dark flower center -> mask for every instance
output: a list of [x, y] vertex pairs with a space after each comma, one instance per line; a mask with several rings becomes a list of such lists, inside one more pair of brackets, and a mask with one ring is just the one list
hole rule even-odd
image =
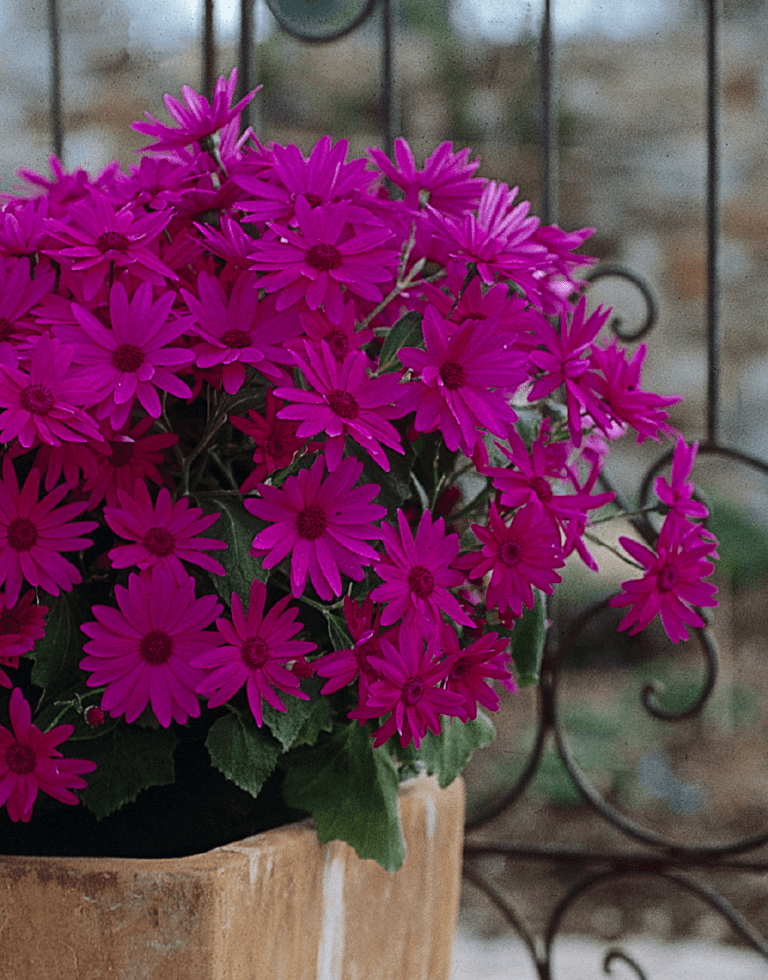
[[12, 331], [13, 327], [12, 323], [7, 319], [3, 317], [0, 317], [0, 342], [6, 341], [9, 337]]
[[11, 547], [18, 552], [29, 551], [36, 543], [39, 537], [38, 530], [35, 524], [27, 518], [16, 518], [9, 523], [7, 531], [7, 540]]
[[470, 665], [466, 659], [461, 659], [455, 664], [451, 670], [451, 678], [459, 680], [464, 678], [470, 669]]
[[440, 376], [446, 388], [450, 390], [455, 390], [463, 386], [466, 381], [466, 372], [462, 365], [457, 362], [451, 361], [447, 361], [440, 367]]
[[5, 609], [0, 617], [0, 635], [19, 634], [20, 632], [20, 624], [18, 618], [12, 613], [6, 610]]
[[500, 556], [505, 565], [510, 567], [517, 564], [521, 556], [521, 550], [519, 544], [515, 541], [505, 541], [500, 550]]
[[542, 502], [549, 502], [552, 498], [553, 495], [551, 487], [548, 482], [542, 477], [536, 476], [531, 479], [530, 484], [531, 488]]
[[307, 540], [315, 540], [321, 537], [328, 526], [328, 518], [325, 509], [316, 504], [309, 504], [302, 509], [298, 514], [296, 520], [296, 527], [298, 532], [301, 537]]
[[249, 636], [243, 642], [241, 646], [241, 658], [244, 664], [251, 669], [256, 669], [262, 667], [267, 661], [269, 654], [269, 644], [259, 636]]
[[368, 640], [355, 645], [354, 651], [360, 673], [370, 678], [375, 677], [376, 673], [368, 662], [368, 657], [372, 655], [380, 655], [374, 640]]
[[145, 661], [152, 666], [158, 666], [166, 663], [173, 653], [173, 646], [171, 637], [162, 630], [153, 630], [144, 635], [140, 644], [140, 654]]
[[673, 590], [678, 582], [679, 576], [675, 567], [666, 564], [661, 570], [658, 576], [658, 586], [661, 591], [665, 592]]
[[36, 755], [34, 751], [27, 746], [15, 742], [7, 748], [5, 755], [5, 760], [7, 765], [10, 770], [18, 775], [27, 775], [34, 770], [36, 763]]
[[116, 251], [122, 254], [126, 253], [129, 248], [129, 241], [122, 233], [115, 231], [108, 231], [99, 236], [96, 243], [96, 247], [103, 253], [110, 251]]
[[128, 465], [132, 462], [134, 455], [134, 443], [113, 443], [111, 446], [111, 455], [107, 458], [112, 467], [117, 468]]
[[322, 199], [319, 195], [312, 193], [308, 193], [304, 195], [311, 208], [314, 208], [322, 204]]
[[307, 263], [314, 268], [320, 271], [327, 271], [338, 268], [342, 262], [342, 254], [336, 246], [330, 243], [318, 243], [309, 248], [306, 258]]
[[277, 460], [286, 453], [286, 448], [284, 440], [280, 432], [274, 431], [266, 438], [265, 447], [268, 454]]
[[45, 415], [50, 411], [54, 404], [54, 399], [51, 391], [47, 386], [39, 384], [31, 384], [23, 388], [20, 395], [21, 404], [24, 409], [32, 414]]
[[246, 347], [251, 346], [251, 337], [246, 331], [235, 328], [226, 331], [222, 336], [222, 342], [229, 348], [241, 349]]
[[164, 557], [173, 553], [175, 545], [175, 538], [167, 529], [160, 527], [152, 527], [147, 532], [143, 538], [141, 543], [149, 552], [160, 557]]
[[349, 343], [346, 335], [342, 331], [336, 330], [327, 334], [324, 338], [329, 345], [336, 361], [342, 361], [349, 351]]
[[431, 595], [434, 589], [434, 579], [432, 574], [428, 568], [422, 565], [417, 565], [412, 568], [408, 577], [408, 583], [410, 591], [419, 599], [426, 599]]
[[136, 345], [129, 343], [125, 343], [116, 348], [112, 356], [112, 365], [122, 372], [134, 372], [144, 363], [145, 357], [143, 351]]
[[409, 677], [406, 681], [402, 689], [403, 699], [407, 705], [411, 706], [416, 704], [422, 697], [424, 693], [424, 683], [417, 677]]
[[359, 408], [357, 400], [349, 392], [339, 389], [333, 389], [328, 394], [327, 398], [329, 407], [341, 418], [355, 420], [359, 415]]

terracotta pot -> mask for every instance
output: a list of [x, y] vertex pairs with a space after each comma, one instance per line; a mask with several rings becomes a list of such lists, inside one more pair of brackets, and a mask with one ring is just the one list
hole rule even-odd
[[345, 842], [320, 845], [310, 820], [259, 834], [199, 855], [174, 859], [0, 857], [0, 974], [23, 980], [246, 980], [449, 980], [457, 916], [463, 839], [464, 793], [461, 779], [442, 791], [434, 778], [422, 777], [402, 785], [399, 806], [407, 850], [404, 867], [393, 875], [371, 860], [361, 860]]

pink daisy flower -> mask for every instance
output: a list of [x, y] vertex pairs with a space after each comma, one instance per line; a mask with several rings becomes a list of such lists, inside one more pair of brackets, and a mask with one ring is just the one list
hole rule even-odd
[[259, 283], [256, 276], [246, 273], [238, 277], [229, 299], [218, 279], [202, 271], [197, 280], [199, 300], [186, 289], [181, 290], [195, 323], [192, 329], [202, 340], [193, 347], [197, 366], [205, 370], [221, 364], [223, 388], [230, 394], [238, 392], [245, 381], [247, 365], [253, 366], [272, 381], [280, 380], [284, 372], [275, 364], [292, 364], [291, 354], [283, 348], [283, 342], [297, 337], [303, 330], [296, 315], [276, 312], [274, 298], [259, 301]]
[[398, 533], [388, 523], [382, 524], [382, 536], [386, 554], [375, 566], [376, 574], [385, 582], [371, 592], [371, 600], [387, 603], [382, 618], [382, 625], [390, 625], [403, 617], [405, 625], [417, 624], [425, 630], [433, 630], [441, 623], [443, 612], [457, 622], [468, 627], [475, 625], [448, 589], [459, 586], [464, 582], [464, 575], [451, 565], [459, 552], [459, 535], [445, 533], [445, 521], [439, 517], [433, 524], [430, 511], [423, 512], [415, 538], [401, 509], [397, 509]]
[[398, 374], [386, 374], [377, 378], [370, 378], [367, 371], [368, 357], [361, 351], [351, 351], [341, 363], [337, 362], [328, 344], [322, 341], [319, 353], [305, 342], [306, 360], [294, 352], [294, 358], [310, 386], [310, 390], [296, 387], [280, 387], [275, 390], [276, 395], [296, 404], [281, 408], [279, 418], [300, 422], [295, 434], [300, 438], [307, 438], [322, 431], [326, 433], [325, 456], [329, 472], [335, 470], [342, 458], [346, 435], [350, 435], [386, 471], [390, 471], [390, 464], [382, 445], [400, 454], [404, 454], [399, 433], [387, 419], [403, 414], [395, 407], [403, 389]]
[[223, 645], [195, 658], [191, 664], [207, 671], [207, 675], [197, 687], [197, 693], [209, 698], [209, 708], [226, 703], [245, 683], [249, 705], [258, 726], [263, 724], [262, 699], [282, 713], [287, 710], [276, 690], [309, 701], [309, 696], [301, 691], [299, 678], [287, 668], [287, 664], [300, 659], [317, 648], [313, 642], [292, 639], [304, 626], [296, 621], [297, 607], [286, 608], [291, 597], [285, 596], [264, 614], [267, 591], [265, 583], [255, 580], [251, 587], [247, 615], [238, 594], [232, 594], [232, 622], [220, 617], [216, 623]]
[[382, 679], [372, 683], [366, 704], [350, 712], [348, 716], [361, 721], [371, 718], [378, 718], [390, 711], [390, 716], [374, 734], [374, 749], [398, 733], [403, 748], [413, 742], [417, 750], [428, 730], [440, 735], [441, 727], [441, 715], [460, 716], [463, 712], [464, 698], [459, 694], [446, 690], [443, 685], [452, 665], [443, 656], [443, 633], [450, 627], [443, 627], [432, 632], [425, 649], [421, 631], [401, 627], [397, 649], [386, 639], [382, 640], [383, 657], [371, 657], [371, 663], [380, 673]]
[[117, 490], [121, 489], [130, 492], [137, 479], [161, 484], [165, 481], [158, 467], [163, 465], [166, 460], [166, 450], [178, 441], [178, 436], [172, 433], [147, 433], [153, 424], [153, 418], [145, 416], [132, 426], [128, 420], [116, 431], [105, 419], [101, 424], [101, 431], [104, 438], [98, 464], [94, 472], [89, 474], [83, 486], [83, 492], [88, 495], [88, 506], [92, 509], [105, 498], [110, 506], [118, 506]]
[[618, 628], [633, 635], [647, 627], [657, 614], [671, 641], [675, 643], [689, 639], [687, 625], [702, 628], [707, 624], [693, 607], [715, 607], [717, 587], [702, 580], [714, 572], [713, 559], [715, 543], [713, 537], [701, 527], [681, 519], [673, 512], [664, 524], [658, 539], [655, 553], [637, 541], [624, 537], [619, 539], [622, 546], [646, 570], [642, 577], [622, 583], [622, 593], [610, 600], [613, 607], [630, 607]]
[[81, 668], [91, 673], [87, 681], [89, 687], [105, 687], [100, 707], [114, 718], [124, 714], [128, 723], [135, 721], [149, 704], [162, 727], [168, 728], [172, 719], [181, 724], [201, 713], [195, 690], [205, 676], [205, 671], [190, 664], [191, 659], [210, 650], [219, 644], [219, 634], [206, 629], [224, 608], [212, 594], [195, 599], [195, 582], [190, 576], [182, 583], [164, 569], [153, 569], [139, 574], [130, 573], [128, 589], [116, 584], [115, 593], [119, 609], [101, 605], [91, 608], [96, 621], [82, 624], [81, 629], [91, 639], [83, 645], [87, 656], [79, 662]]
[[241, 111], [252, 99], [261, 86], [248, 93], [236, 105], [231, 105], [237, 84], [237, 69], [233, 68], [228, 79], [222, 76], [216, 80], [212, 103], [188, 86], [182, 86], [183, 103], [169, 94], [164, 97], [165, 107], [179, 126], [169, 126], [162, 123], [148, 112], [144, 113], [149, 122], [139, 121], [131, 123], [131, 129], [153, 138], [154, 142], [141, 149], [155, 151], [181, 149], [191, 143], [203, 141], [240, 116]]
[[82, 581], [79, 570], [59, 553], [68, 551], [81, 551], [91, 546], [91, 540], [80, 536], [96, 529], [97, 521], [71, 521], [89, 507], [85, 501], [57, 506], [69, 491], [62, 483], [38, 502], [40, 471], [32, 468], [20, 493], [14, 467], [8, 455], [3, 460], [2, 479], [0, 483], [0, 584], [5, 583], [6, 603], [15, 605], [19, 597], [22, 581], [26, 580], [32, 587], [39, 587], [52, 595], [58, 595], [60, 588], [69, 591]]
[[282, 399], [275, 397], [272, 388], [266, 392], [264, 417], [260, 416], [254, 409], [248, 409], [248, 418], [233, 416], [229, 419], [233, 426], [252, 438], [256, 444], [253, 456], [254, 469], [239, 489], [244, 494], [252, 490], [270, 474], [289, 465], [307, 441], [296, 437], [296, 423], [279, 419], [276, 414], [283, 405]]
[[383, 297], [378, 283], [392, 283], [399, 256], [398, 249], [383, 247], [392, 236], [392, 231], [372, 217], [369, 225], [359, 231], [352, 227], [351, 205], [345, 201], [312, 209], [304, 197], [299, 197], [296, 202], [297, 231], [277, 224], [270, 226], [280, 239], [266, 237], [254, 242], [255, 249], [250, 256], [252, 269], [266, 272], [258, 284], [269, 293], [280, 291], [276, 304], [277, 311], [287, 309], [303, 297], [309, 309], [316, 310], [324, 303], [325, 313], [333, 323], [340, 323], [343, 315], [344, 297], [342, 286], [364, 299], [379, 303]]
[[130, 268], [145, 281], [161, 286], [165, 285], [167, 277], [177, 281], [178, 275], [157, 257], [154, 243], [170, 221], [171, 211], [146, 212], [142, 210], [135, 212], [128, 206], [116, 211], [102, 193], [94, 193], [88, 199], [71, 206], [67, 222], [48, 217], [45, 224], [46, 230], [60, 245], [49, 246], [43, 250], [45, 254], [68, 263], [73, 272], [84, 272], [76, 278], [85, 301], [89, 302], [95, 297], [105, 280], [115, 268]]
[[38, 268], [34, 280], [30, 274], [30, 262], [26, 257], [13, 262], [0, 258], [0, 343], [9, 342], [15, 347], [25, 342], [33, 329], [32, 319], [28, 315], [30, 310], [52, 291], [55, 283], [55, 273]]
[[[306, 336], [306, 341], [319, 351], [322, 340], [328, 344], [336, 361], [340, 364], [350, 352], [359, 350], [374, 339], [374, 331], [370, 328], [358, 328], [356, 321], [357, 316], [354, 303], [350, 301], [345, 304], [342, 318], [339, 324], [333, 324], [322, 311], [309, 311], [300, 313], [299, 317]], [[296, 342], [285, 345], [300, 352], [303, 348], [304, 338]]]
[[180, 585], [189, 577], [181, 560], [197, 565], [214, 574], [225, 575], [225, 570], [221, 563], [201, 552], [226, 548], [226, 544], [220, 540], [199, 537], [200, 532], [207, 530], [218, 518], [218, 514], [204, 515], [200, 507], [190, 507], [188, 498], [183, 497], [172, 504], [169, 489], [162, 487], [153, 506], [146, 484], [140, 479], [136, 479], [132, 495], [121, 489], [116, 490], [120, 507], [108, 506], [103, 507], [106, 523], [119, 536], [136, 544], [119, 546], [108, 552], [113, 568], [137, 567], [144, 569], [151, 567], [162, 568], [171, 573]]
[[704, 504], [693, 499], [695, 487], [694, 482], [688, 480], [694, 465], [699, 443], [695, 442], [688, 446], [683, 439], [678, 438], [673, 456], [670, 479], [660, 476], [655, 479], [654, 488], [658, 499], [681, 518], [706, 518], [710, 512]]
[[87, 368], [93, 383], [103, 394], [96, 411], [99, 419], [109, 418], [114, 429], [119, 430], [127, 423], [135, 397], [152, 418], [159, 418], [162, 410], [157, 388], [181, 398], [190, 398], [192, 393], [189, 387], [176, 376], [175, 371], [194, 362], [194, 355], [188, 348], [172, 345], [188, 327], [188, 318], [168, 319], [176, 296], [173, 291], [166, 292], [153, 304], [151, 285], [142, 282], [129, 302], [125, 286], [117, 281], [110, 290], [109, 305], [111, 329], [106, 327], [86, 308], [73, 302], [72, 310], [78, 325], [59, 325], [54, 332], [74, 347], [74, 360]]
[[564, 565], [559, 536], [538, 505], [528, 504], [517, 511], [510, 525], [504, 523], [495, 505], [490, 505], [488, 526], [472, 525], [472, 529], [483, 546], [481, 553], [472, 553], [462, 556], [456, 564], [469, 570], [469, 579], [479, 579], [490, 573], [486, 602], [488, 608], [498, 607], [500, 613], [510, 610], [515, 617], [521, 616], [523, 607], [533, 608], [535, 598], [533, 587], [552, 595], [554, 583], [561, 582], [561, 577], [553, 570]]
[[451, 142], [442, 142], [425, 161], [422, 168], [416, 169], [414, 156], [407, 142], [399, 136], [394, 145], [396, 166], [391, 162], [382, 149], [369, 147], [366, 152], [383, 174], [404, 191], [405, 195], [404, 205], [415, 212], [426, 204], [445, 214], [460, 216], [477, 207], [486, 180], [473, 176], [480, 163], [479, 159], [469, 162], [470, 148], [455, 153]]
[[363, 566], [372, 564], [379, 556], [366, 540], [381, 538], [381, 531], [371, 522], [380, 520], [386, 513], [386, 508], [370, 502], [380, 490], [377, 484], [354, 485], [362, 473], [363, 464], [352, 457], [344, 458], [337, 469], [324, 480], [324, 459], [320, 456], [312, 466], [287, 479], [281, 489], [262, 484], [257, 487], [262, 499], [247, 498], [244, 503], [247, 510], [272, 525], [256, 535], [250, 553], [263, 556], [263, 568], [270, 569], [291, 553], [291, 587], [293, 596], [297, 598], [303, 594], [308, 576], [319, 597], [328, 601], [342, 592], [341, 572], [358, 582], [364, 578]]
[[[368, 691], [372, 682], [382, 677], [369, 661], [371, 656], [383, 657], [380, 630], [382, 609], [374, 604], [368, 595], [361, 604], [345, 595], [344, 601], [344, 615], [354, 644], [353, 648], [340, 649], [326, 655], [314, 662], [315, 671], [318, 675], [329, 679], [322, 689], [321, 694], [332, 693], [350, 684], [359, 676], [359, 697], [361, 706], [366, 703]], [[390, 642], [395, 642], [396, 631], [387, 631]]]
[[5, 409], [0, 415], [0, 439], [5, 443], [17, 438], [22, 447], [29, 449], [39, 441], [52, 446], [60, 446], [62, 442], [85, 442], [89, 439], [100, 441], [102, 437], [95, 420], [80, 406], [95, 404], [99, 397], [92, 376], [72, 369], [73, 348], [43, 333], [39, 339], [33, 352], [28, 372], [0, 363], [0, 407]]
[[59, 725], [45, 733], [31, 723], [31, 711], [19, 688], [15, 688], [10, 697], [9, 711], [12, 731], [0, 726], [0, 807], [5, 803], [10, 820], [26, 822], [30, 820], [34, 803], [40, 790], [62, 803], [73, 805], [79, 802], [72, 789], [83, 789], [87, 785], [81, 774], [92, 772], [98, 767], [90, 760], [64, 758], [56, 747], [70, 737], [74, 730], [74, 726], [67, 724]]
[[458, 638], [454, 632], [446, 630], [444, 636], [444, 649], [450, 665], [450, 671], [445, 682], [445, 689], [460, 695], [464, 699], [463, 710], [459, 716], [463, 722], [477, 718], [478, 704], [491, 711], [499, 710], [499, 696], [490, 682], [498, 679], [509, 690], [516, 692], [517, 688], [509, 669], [509, 639], [501, 638], [494, 632], [485, 634], [464, 649], [459, 648]]
[[[36, 596], [34, 590], [30, 589], [14, 605], [9, 605], [7, 596], [0, 591], [0, 641], [2, 645], [0, 651], [3, 655], [21, 655], [33, 649], [35, 641], [45, 636], [45, 617], [49, 607], [36, 604]], [[12, 639], [13, 652], [5, 641]]]
[[442, 317], [429, 305], [422, 320], [426, 350], [404, 346], [398, 354], [401, 362], [417, 374], [419, 380], [410, 385], [400, 404], [404, 410], [416, 410], [414, 425], [418, 432], [429, 432], [440, 427], [449, 450], [460, 450], [472, 457], [480, 428], [502, 437], [506, 434], [507, 426], [518, 418], [504, 396], [515, 391], [526, 379], [524, 355], [505, 344], [500, 336], [483, 321], [466, 321], [458, 327]]
[[44, 238], [43, 223], [48, 214], [48, 197], [41, 197], [36, 199], [27, 200], [15, 199], [9, 201], [0, 211], [0, 255], [31, 258], [40, 247]]

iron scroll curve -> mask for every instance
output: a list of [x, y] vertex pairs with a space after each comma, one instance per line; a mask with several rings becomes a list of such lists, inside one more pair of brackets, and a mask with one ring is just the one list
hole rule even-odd
[[335, 41], [352, 32], [371, 15], [379, 0], [266, 0], [267, 6], [283, 30], [290, 35], [305, 42], [322, 43]]

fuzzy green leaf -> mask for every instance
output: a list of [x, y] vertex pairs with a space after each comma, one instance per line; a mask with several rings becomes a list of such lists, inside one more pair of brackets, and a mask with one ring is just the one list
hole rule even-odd
[[326, 616], [330, 641], [335, 651], [349, 649], [355, 646], [346, 624], [346, 620], [342, 617], [332, 613], [328, 612]]
[[125, 804], [134, 801], [142, 790], [155, 786], [169, 785], [175, 781], [173, 754], [179, 738], [169, 729], [153, 731], [122, 723], [104, 736], [81, 743], [83, 756], [97, 763], [98, 768], [86, 777], [88, 785], [79, 795], [84, 805], [100, 819], [119, 809]]
[[539, 682], [541, 665], [546, 635], [546, 606], [543, 594], [538, 589], [534, 589], [535, 601], [533, 609], [523, 609], [523, 615], [517, 620], [511, 633], [511, 654], [514, 661], [520, 686], [528, 686]]
[[260, 560], [249, 553], [254, 537], [268, 525], [247, 511], [240, 500], [223, 496], [204, 499], [204, 509], [206, 513], [219, 513], [219, 518], [209, 533], [227, 544], [227, 549], [212, 553], [227, 571], [225, 576], [211, 574], [210, 579], [218, 595], [229, 608], [232, 592], [238, 593], [247, 606], [251, 586], [254, 580], [266, 581], [267, 575]]
[[466, 764], [474, 750], [493, 741], [495, 733], [493, 724], [485, 714], [479, 711], [476, 719], [464, 723], [456, 719], [442, 718], [442, 729], [439, 737], [428, 731], [420, 746], [416, 756], [426, 765], [428, 775], [437, 774], [440, 787], [444, 788], [451, 784]]
[[386, 336], [379, 358], [380, 369], [381, 373], [387, 373], [402, 369], [398, 357], [398, 352], [404, 347], [424, 347], [422, 324], [422, 314], [416, 311], [409, 311], [392, 326]]
[[314, 747], [292, 751], [280, 762], [287, 771], [282, 793], [289, 805], [312, 812], [320, 841], [324, 843], [338, 839], [347, 841], [361, 858], [373, 858], [387, 870], [394, 871], [401, 867], [405, 852], [397, 808], [398, 792], [397, 770], [384, 746], [375, 749], [367, 730], [354, 721], [329, 737], [322, 737]]
[[281, 752], [281, 745], [269, 732], [259, 728], [250, 712], [232, 712], [214, 722], [205, 742], [213, 765], [237, 786], [256, 797], [267, 778], [274, 769]]
[[[306, 701], [287, 694], [283, 695], [281, 699], [286, 706], [286, 711], [282, 713], [264, 701], [263, 705], [263, 714], [264, 722], [286, 751], [296, 744], [313, 744], [323, 728], [329, 732], [333, 714], [333, 710], [327, 698], [320, 697], [320, 689], [325, 681], [320, 676], [302, 681], [301, 687], [304, 692], [310, 694], [310, 700]], [[302, 740], [298, 741], [301, 734]]]

